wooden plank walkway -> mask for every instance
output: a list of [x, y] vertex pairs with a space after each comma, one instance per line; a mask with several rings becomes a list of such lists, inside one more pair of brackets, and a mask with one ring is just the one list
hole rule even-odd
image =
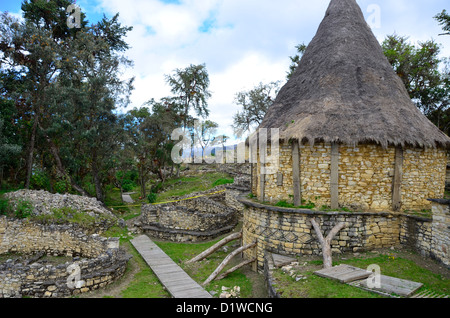
[[208, 293], [205, 289], [196, 282], [180, 267], [169, 257], [146, 235], [142, 235], [130, 241], [151, 268], [160, 281], [174, 298], [212, 298], [212, 295]]

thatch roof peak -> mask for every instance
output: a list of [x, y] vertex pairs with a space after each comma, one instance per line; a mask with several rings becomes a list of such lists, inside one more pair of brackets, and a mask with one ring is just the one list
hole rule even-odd
[[450, 147], [450, 138], [442, 132], [421, 113], [411, 100], [402, 81], [397, 75], [384, 55], [381, 47], [367, 23], [359, 6], [355, 0], [331, 0], [329, 7], [316, 35], [307, 48], [296, 71], [288, 82], [280, 91], [274, 103], [269, 109], [259, 128], [280, 128], [281, 139], [295, 139], [312, 144], [319, 141], [336, 142], [355, 145], [359, 143], [375, 142], [385, 147], [389, 145], [423, 147]]

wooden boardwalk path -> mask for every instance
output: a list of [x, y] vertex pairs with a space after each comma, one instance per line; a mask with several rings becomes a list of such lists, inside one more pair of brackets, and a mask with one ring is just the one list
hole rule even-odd
[[150, 238], [145, 235], [142, 235], [130, 241], [153, 271], [160, 281], [174, 298], [212, 298], [212, 295], [210, 294], [196, 282], [180, 267], [157, 246]]

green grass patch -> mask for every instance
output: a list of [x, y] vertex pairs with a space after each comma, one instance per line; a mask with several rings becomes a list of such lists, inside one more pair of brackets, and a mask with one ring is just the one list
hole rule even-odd
[[[315, 271], [321, 269], [323, 262], [318, 260], [304, 262], [302, 266], [295, 268], [295, 275], [291, 276], [280, 269], [274, 270], [275, 285], [276, 289], [281, 293], [283, 298], [383, 298], [385, 296], [363, 290], [331, 279], [320, 277], [314, 274]], [[405, 252], [403, 256], [398, 256], [394, 253], [374, 256], [370, 253], [366, 253], [358, 257], [354, 257], [333, 262], [333, 266], [341, 264], [346, 264], [365, 269], [374, 264], [380, 266], [382, 275], [389, 276], [421, 283], [424, 285], [419, 291], [424, 290], [431, 290], [439, 294], [450, 294], [450, 280], [418, 264], [412, 259], [407, 258]], [[300, 275], [307, 279], [295, 280]], [[302, 263], [301, 258], [299, 263]]]
[[[199, 254], [219, 241], [220, 239], [213, 240], [215, 241], [205, 243], [191, 244], [164, 242], [155, 242], [163, 251], [177, 263], [197, 282], [201, 284], [209, 277], [225, 258], [235, 247], [232, 246], [237, 242], [231, 242], [226, 245], [228, 249], [227, 251], [220, 249], [202, 261], [187, 265], [186, 266], [185, 262]], [[217, 298], [220, 294], [222, 286], [232, 288], [235, 286], [239, 286], [241, 290], [240, 295], [241, 298], [251, 298], [253, 290], [252, 281], [239, 269], [221, 280], [217, 281], [213, 281], [204, 288], [208, 291], [215, 291]], [[228, 265], [223, 271], [235, 266], [239, 261], [239, 257], [236, 257], [236, 260]]]
[[275, 204], [275, 206], [280, 207], [288, 208], [307, 209], [313, 209], [315, 208], [315, 204], [314, 203], [310, 201], [306, 204], [304, 204], [300, 206], [296, 206], [292, 203], [290, 203], [285, 200], [281, 200]]
[[213, 173], [207, 173], [184, 177], [171, 179], [168, 180], [164, 183], [162, 192], [158, 194], [157, 198], [156, 203], [160, 203], [168, 201], [175, 197], [180, 197], [185, 196], [192, 193], [206, 191], [211, 189], [220, 184], [225, 184], [224, 182], [230, 183], [232, 179], [230, 179], [228, 174], [224, 173], [217, 172]]
[[133, 257], [133, 262], [138, 266], [140, 270], [135, 274], [133, 279], [124, 290], [121, 291], [121, 296], [124, 298], [170, 298], [169, 294], [163, 287], [156, 276], [150, 268], [136, 250], [130, 243], [126, 243], [129, 244], [129, 252]]

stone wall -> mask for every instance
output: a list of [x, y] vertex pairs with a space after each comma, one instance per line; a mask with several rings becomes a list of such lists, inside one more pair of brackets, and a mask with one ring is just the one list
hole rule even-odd
[[430, 251], [431, 257], [435, 258], [450, 268], [450, 200], [431, 200], [433, 204], [432, 205], [433, 219], [432, 230], [431, 253]]
[[42, 263], [38, 260], [32, 263], [22, 262], [7, 262], [0, 265], [0, 297], [20, 297], [24, 296], [37, 297], [67, 297], [103, 287], [112, 282], [123, 275], [129, 258], [119, 247], [119, 242], [117, 238], [106, 239], [96, 234], [88, 235], [78, 231], [73, 225], [46, 225], [36, 224], [26, 220], [11, 219], [4, 217], [0, 217], [0, 254], [20, 254], [29, 255], [40, 253], [47, 255], [73, 257], [73, 262], [56, 265]]
[[222, 191], [219, 193], [207, 196], [197, 197], [201, 194], [192, 194], [193, 198], [179, 199], [169, 203], [156, 205], [143, 205], [140, 218], [138, 225], [141, 229], [151, 236], [168, 240], [180, 242], [184, 242], [189, 241], [194, 242], [208, 240], [230, 231], [235, 227], [238, 221], [238, 212], [232, 207], [225, 205], [226, 200], [225, 187], [220, 187], [208, 192]]
[[321, 255], [322, 250], [311, 224], [310, 219], [314, 217], [319, 224], [323, 233], [328, 233], [339, 221], [348, 224], [335, 238], [332, 242], [332, 252], [353, 252], [371, 249], [395, 246], [400, 244], [400, 226], [401, 218], [388, 213], [367, 212], [363, 213], [337, 212], [324, 212], [308, 210], [281, 208], [263, 205], [241, 197], [240, 201], [248, 207], [244, 212], [243, 227], [243, 244], [247, 244], [258, 240], [257, 255], [247, 255], [248, 258], [257, 256], [259, 268], [263, 267], [265, 251], [286, 255]]
[[406, 245], [426, 257], [432, 257], [449, 267], [449, 259], [450, 233], [449, 229], [450, 221], [449, 204], [446, 200], [443, 205], [439, 203], [433, 203], [433, 219], [414, 216], [401, 213], [379, 212], [325, 212], [309, 210], [282, 208], [263, 205], [241, 196], [239, 200], [247, 207], [244, 213], [243, 224], [243, 244], [248, 244], [257, 240], [256, 256], [254, 251], [246, 251], [246, 258], [258, 257], [258, 268], [262, 268], [264, 261], [264, 256], [267, 251], [284, 255], [322, 255], [322, 250], [310, 221], [314, 217], [325, 235], [339, 222], [344, 222], [347, 226], [338, 233], [332, 242], [332, 251], [336, 253], [355, 252], [402, 245]]
[[[338, 187], [339, 197], [339, 205], [358, 211], [388, 211], [392, 209], [392, 187], [394, 175], [395, 148], [391, 147], [384, 149], [377, 145], [366, 144], [355, 147], [339, 146], [339, 183]], [[431, 209], [431, 205], [427, 198], [440, 198], [444, 195], [447, 160], [447, 151], [436, 149], [420, 149], [404, 148], [403, 175], [401, 189], [402, 211], [414, 210]], [[300, 173], [302, 200], [307, 203], [312, 201], [318, 208], [331, 205], [330, 185], [331, 153], [331, 144], [319, 143], [313, 146], [305, 145], [300, 145]], [[292, 152], [290, 143], [281, 143], [280, 148], [279, 172], [265, 176], [265, 201], [276, 203], [282, 200], [293, 202]], [[252, 193], [258, 197], [260, 196], [260, 162], [252, 167]]]
[[431, 209], [431, 205], [428, 198], [443, 198], [445, 187], [445, 183], [447, 160], [447, 152], [443, 150], [433, 149], [422, 150], [418, 149], [411, 149], [409, 148], [404, 151], [404, 156], [402, 190], [402, 205], [403, 210], [414, 210]]

